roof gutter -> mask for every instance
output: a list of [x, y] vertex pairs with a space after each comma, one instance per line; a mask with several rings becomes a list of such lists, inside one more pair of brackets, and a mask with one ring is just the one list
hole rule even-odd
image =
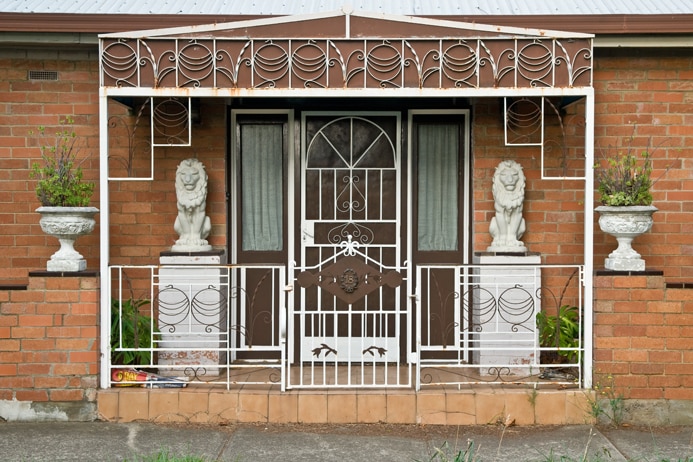
[[[94, 33], [62, 33], [0, 32], [0, 46], [33, 46], [45, 45], [62, 46], [98, 47], [98, 35]], [[592, 45], [596, 48], [693, 48], [693, 41], [691, 35], [654, 36], [650, 35], [611, 35], [609, 36], [596, 36]]]

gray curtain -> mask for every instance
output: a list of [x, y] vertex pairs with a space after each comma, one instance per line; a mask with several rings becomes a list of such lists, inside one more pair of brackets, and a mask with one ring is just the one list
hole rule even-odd
[[283, 149], [282, 145], [283, 133], [282, 124], [241, 124], [241, 135], [242, 231], [242, 250], [247, 251], [282, 251], [282, 216], [283, 172], [282, 165]]
[[432, 124], [419, 124], [418, 132], [418, 249], [422, 251], [455, 251], [458, 247], [458, 175], [459, 133], [457, 125]]

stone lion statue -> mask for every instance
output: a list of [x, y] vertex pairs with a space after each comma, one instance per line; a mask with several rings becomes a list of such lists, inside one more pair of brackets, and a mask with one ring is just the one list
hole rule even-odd
[[175, 186], [176, 190], [178, 214], [174, 224], [174, 229], [180, 237], [172, 248], [172, 251], [200, 251], [211, 250], [211, 247], [205, 239], [209, 234], [211, 230], [210, 218], [205, 215], [207, 188], [207, 176], [203, 164], [196, 159], [191, 158], [182, 161], [177, 168]]
[[521, 165], [511, 160], [501, 161], [494, 173], [492, 190], [494, 198], [495, 215], [490, 224], [490, 233], [493, 238], [492, 244], [487, 250], [496, 252], [523, 252], [527, 249], [520, 240], [525, 231], [525, 221], [522, 216], [525, 186], [525, 177]]

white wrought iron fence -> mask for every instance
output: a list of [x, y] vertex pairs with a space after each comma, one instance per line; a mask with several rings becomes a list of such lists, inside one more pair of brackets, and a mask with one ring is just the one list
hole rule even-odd
[[[246, 384], [279, 385], [285, 388], [382, 387], [420, 387], [480, 384], [502, 384], [582, 386], [584, 377], [583, 361], [585, 332], [583, 302], [584, 266], [510, 265], [416, 266], [416, 293], [412, 299], [404, 269], [379, 265], [358, 251], [351, 255], [337, 255], [317, 267], [293, 268], [289, 286], [284, 266], [111, 266], [110, 386], [182, 387], [191, 384], [209, 384], [230, 387]], [[356, 276], [371, 291], [350, 304], [353, 292]], [[345, 293], [346, 302], [334, 293], [335, 289]]]
[[583, 266], [526, 266], [514, 265], [494, 266], [484, 265], [444, 266], [417, 266], [416, 344], [417, 348], [416, 389], [426, 386], [519, 383], [534, 386], [545, 384], [578, 386], [583, 383], [584, 321], [583, 304]]
[[190, 383], [203, 383], [230, 386], [240, 384], [284, 384], [286, 307], [283, 289], [286, 280], [285, 267], [281, 266], [190, 266], [114, 266], [110, 268], [112, 296], [110, 340], [111, 348], [110, 385], [117, 386], [183, 387]]

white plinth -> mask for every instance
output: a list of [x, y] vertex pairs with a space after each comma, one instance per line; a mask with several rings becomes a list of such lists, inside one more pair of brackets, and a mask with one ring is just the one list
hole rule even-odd
[[222, 342], [226, 335], [226, 303], [227, 277], [222, 268], [218, 267], [221, 263], [221, 255], [198, 256], [192, 255], [162, 255], [159, 260], [162, 266], [160, 270], [158, 326], [161, 334], [161, 341], [158, 346], [167, 350], [158, 353], [158, 363], [160, 367], [159, 373], [168, 376], [179, 376], [195, 374], [201, 378], [218, 376], [220, 372], [219, 365], [226, 363], [226, 353], [220, 350], [226, 345]]
[[[473, 359], [480, 365], [481, 374], [495, 375], [500, 368], [506, 368], [511, 375], [527, 375], [530, 367], [539, 364], [539, 358], [535, 354], [538, 338], [536, 326], [536, 314], [541, 310], [540, 299], [537, 295], [541, 287], [541, 271], [536, 266], [541, 264], [541, 257], [537, 255], [518, 256], [514, 255], [476, 255], [475, 264], [483, 265], [475, 269], [479, 289], [474, 292], [474, 306], [488, 307], [490, 302], [495, 303], [496, 310], [471, 313], [473, 324], [471, 330], [478, 341], [479, 350]], [[503, 265], [528, 265], [515, 267]]]

